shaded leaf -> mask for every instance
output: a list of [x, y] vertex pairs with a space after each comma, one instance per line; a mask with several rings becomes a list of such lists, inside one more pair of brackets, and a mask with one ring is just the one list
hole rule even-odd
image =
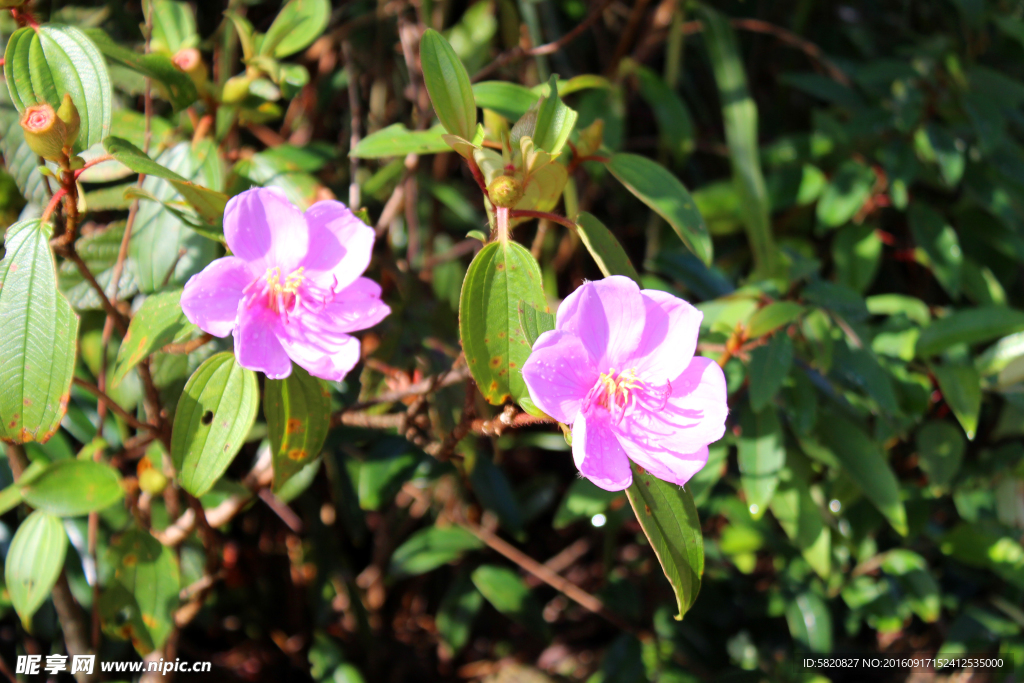
[[605, 276], [622, 275], [629, 277], [639, 284], [640, 278], [619, 242], [605, 225], [590, 213], [583, 212], [576, 219], [578, 233], [583, 243]]
[[391, 558], [389, 572], [398, 577], [419, 575], [425, 573], [459, 558], [467, 551], [483, 548], [483, 542], [461, 526], [441, 527], [432, 526], [417, 532], [411, 536], [395, 550]]
[[291, 374], [283, 380], [267, 379], [265, 386], [264, 409], [271, 446], [274, 474], [273, 491], [278, 492], [285, 483], [319, 455], [329, 429], [331, 412], [330, 394], [319, 380], [297, 365], [293, 364]]
[[5, 581], [10, 600], [24, 625], [30, 624], [32, 617], [49, 595], [63, 567], [67, 546], [67, 539], [60, 519], [41, 510], [37, 510], [31, 514], [20, 524], [8, 549], [5, 564]]

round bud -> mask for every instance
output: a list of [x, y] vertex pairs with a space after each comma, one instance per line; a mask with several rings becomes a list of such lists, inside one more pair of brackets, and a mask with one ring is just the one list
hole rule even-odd
[[207, 68], [199, 51], [194, 48], [183, 48], [176, 53], [172, 59], [173, 64], [180, 70], [188, 75], [197, 87], [202, 87], [206, 83], [208, 76]]
[[20, 120], [26, 142], [33, 152], [47, 160], [59, 163], [65, 159], [67, 155], [63, 152], [66, 136], [66, 127], [50, 104], [44, 103], [30, 106], [23, 111]]
[[158, 495], [163, 492], [168, 483], [167, 477], [163, 473], [151, 467], [138, 473], [139, 488], [143, 491], [154, 495]]
[[488, 187], [488, 195], [491, 201], [494, 206], [504, 208], [512, 208], [521, 198], [523, 194], [522, 184], [516, 178], [506, 175], [501, 175], [494, 179]]

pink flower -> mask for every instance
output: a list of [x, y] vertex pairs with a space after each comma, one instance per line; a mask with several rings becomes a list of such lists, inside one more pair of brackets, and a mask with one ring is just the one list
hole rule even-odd
[[375, 233], [338, 201], [319, 201], [302, 214], [278, 189], [268, 188], [245, 191], [228, 201], [223, 220], [226, 242], [234, 255], [216, 260], [187, 282], [180, 302], [187, 319], [218, 338], [233, 334], [236, 359], [243, 367], [264, 372], [269, 379], [281, 379], [290, 375], [293, 361], [315, 376], [330, 380], [340, 380], [359, 362], [360, 342], [348, 333], [374, 326], [391, 312], [380, 299], [381, 287], [361, 275], [369, 265]]
[[585, 477], [604, 490], [625, 490], [632, 482], [630, 459], [658, 478], [682, 485], [705, 465], [708, 455], [707, 445], [723, 437], [728, 409], [725, 376], [715, 361], [694, 356], [702, 313], [685, 301], [659, 290], [641, 290], [630, 278], [615, 276], [582, 285], [563, 302], [557, 313], [556, 328], [539, 336], [521, 372], [536, 406], [559, 421], [572, 425], [572, 451], [576, 466]]

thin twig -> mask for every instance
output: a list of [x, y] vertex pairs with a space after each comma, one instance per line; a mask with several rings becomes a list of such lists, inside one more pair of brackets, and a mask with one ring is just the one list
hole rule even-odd
[[213, 334], [205, 333], [199, 337], [185, 342], [167, 344], [161, 348], [161, 352], [169, 354], [187, 355], [213, 340]]
[[98, 386], [91, 383], [78, 377], [74, 377], [72, 382], [76, 385], [88, 391], [104, 402], [109, 408], [131, 426], [138, 430], [160, 431], [158, 427], [147, 423], [141, 422], [113, 400], [102, 390]]

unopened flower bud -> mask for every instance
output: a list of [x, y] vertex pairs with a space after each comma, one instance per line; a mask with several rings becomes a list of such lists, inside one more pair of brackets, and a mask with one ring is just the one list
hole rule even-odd
[[81, 119], [77, 109], [69, 94], [65, 94], [61, 105], [56, 112], [57, 116], [65, 125], [65, 137], [64, 148], [72, 149], [79, 136]]
[[491, 201], [494, 206], [504, 208], [512, 208], [522, 197], [523, 193], [522, 184], [516, 178], [506, 175], [501, 175], [494, 179], [488, 187], [488, 195]]
[[206, 84], [208, 77], [208, 71], [200, 53], [196, 48], [183, 48], [176, 53], [172, 59], [173, 64], [180, 70], [187, 74], [197, 87], [202, 87]]
[[49, 161], [60, 162], [66, 158], [64, 151], [66, 135], [66, 127], [64, 123], [57, 115], [51, 105], [44, 103], [30, 106], [23, 111], [20, 120], [26, 142], [32, 151], [37, 155]]
[[248, 76], [243, 74], [232, 77], [226, 81], [223, 87], [222, 100], [225, 104], [237, 104], [247, 97], [249, 93], [249, 87], [253, 79]]
[[167, 477], [159, 471], [153, 468], [140, 472], [138, 478], [139, 488], [143, 491], [154, 495], [158, 495], [163, 492], [168, 483]]

